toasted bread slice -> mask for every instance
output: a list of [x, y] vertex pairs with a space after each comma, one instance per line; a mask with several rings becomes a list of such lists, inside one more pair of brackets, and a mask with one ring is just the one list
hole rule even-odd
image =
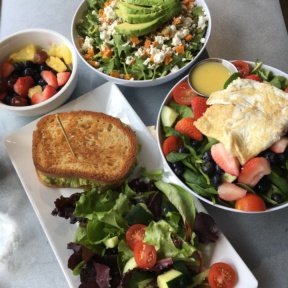
[[117, 118], [101, 113], [86, 111], [74, 111], [72, 112], [65, 112], [44, 116], [37, 124], [37, 128], [33, 133], [33, 140], [32, 151], [34, 164], [40, 179], [45, 185], [63, 187], [104, 186], [114, 186], [121, 183], [127, 176], [136, 161], [137, 151], [137, 141], [135, 133], [128, 126], [124, 124]]

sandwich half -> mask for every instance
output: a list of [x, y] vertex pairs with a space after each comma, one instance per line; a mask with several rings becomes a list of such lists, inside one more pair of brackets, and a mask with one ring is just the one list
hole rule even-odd
[[137, 152], [137, 139], [135, 134], [130, 127], [123, 123], [117, 118], [101, 113], [89, 111], [73, 111], [47, 115], [40, 119], [33, 134], [32, 152], [34, 164], [38, 175], [41, 182], [47, 186], [54, 187], [98, 187], [103, 188], [114, 187], [122, 183], [128, 175], [136, 162]]

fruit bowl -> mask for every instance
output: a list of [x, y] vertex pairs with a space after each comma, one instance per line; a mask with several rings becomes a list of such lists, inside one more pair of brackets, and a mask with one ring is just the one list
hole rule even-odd
[[[287, 195], [288, 189], [287, 175], [288, 151], [288, 135], [284, 133], [278, 142], [278, 140], [242, 164], [236, 167], [237, 172], [227, 172], [231, 167], [235, 168], [234, 159], [226, 161], [226, 165], [221, 165], [224, 153], [217, 140], [195, 131], [194, 121], [178, 124], [185, 118], [202, 117], [196, 115], [200, 113], [207, 98], [196, 95], [189, 85], [188, 74], [169, 91], [162, 104], [159, 112], [156, 125], [158, 146], [167, 170], [175, 176], [180, 184], [200, 200], [224, 210], [242, 213], [265, 213], [278, 210], [288, 206], [288, 199]], [[264, 64], [245, 61], [246, 65], [250, 70], [250, 74], [242, 77], [237, 73], [239, 78], [246, 78], [245, 80], [265, 85], [269, 82], [278, 85], [283, 94], [288, 91], [288, 74]], [[234, 60], [233, 64], [239, 69], [245, 67], [237, 65], [244, 61]], [[188, 124], [190, 136], [186, 135]], [[258, 207], [246, 207], [251, 204]], [[192, 95], [190, 99], [187, 100], [187, 95]], [[255, 81], [260, 77], [262, 82]], [[208, 119], [206, 114], [202, 119]], [[278, 120], [276, 129], [280, 125]], [[182, 96], [178, 91], [183, 91]], [[230, 159], [227, 155], [224, 159]]]
[[0, 109], [4, 110], [19, 116], [38, 116], [49, 112], [62, 105], [71, 95], [75, 88], [77, 81], [77, 55], [72, 44], [67, 38], [55, 31], [44, 29], [26, 29], [9, 36], [0, 42], [0, 48], [1, 52], [0, 59], [1, 79], [0, 86]]
[[[211, 18], [209, 10], [204, 0], [196, 0], [197, 8], [202, 7], [202, 12], [204, 16], [196, 16], [194, 25], [190, 20], [185, 20], [190, 26], [189, 26], [194, 35], [190, 35], [183, 30], [169, 32], [172, 36], [165, 38], [163, 32], [168, 27], [179, 27], [176, 25], [170, 25], [171, 20], [165, 23], [155, 31], [147, 35], [135, 36], [123, 36], [123, 32], [115, 33], [114, 25], [119, 17], [114, 22], [110, 21], [108, 24], [104, 22], [98, 26], [97, 21], [102, 18], [99, 12], [109, 8], [102, 9], [89, 7], [88, 1], [83, 1], [77, 9], [73, 18], [71, 30], [73, 44], [79, 56], [88, 68], [97, 75], [117, 84], [125, 86], [136, 87], [148, 87], [162, 84], [171, 80], [177, 77], [186, 71], [195, 63], [206, 47], [211, 31]], [[113, 7], [109, 11], [109, 18], [118, 17], [110, 11], [120, 10]], [[196, 32], [192, 25], [202, 27], [201, 32]], [[185, 33], [187, 41], [184, 38], [184, 34], [178, 37], [181, 33]], [[148, 9], [145, 6], [139, 5], [143, 9]], [[108, 3], [116, 3], [114, 0]], [[181, 47], [186, 50], [177, 49]], [[105, 48], [102, 47], [105, 41]], [[96, 23], [93, 27], [91, 23]], [[136, 15], [130, 14], [131, 17]]]

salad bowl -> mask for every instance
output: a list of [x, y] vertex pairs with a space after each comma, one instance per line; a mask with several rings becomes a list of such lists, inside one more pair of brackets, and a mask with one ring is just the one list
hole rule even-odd
[[[123, 35], [114, 35], [115, 31], [110, 28], [102, 35], [98, 30], [105, 29], [100, 27], [96, 22], [99, 17], [97, 9], [89, 7], [89, 3], [85, 0], [80, 4], [75, 13], [72, 22], [71, 35], [74, 46], [79, 56], [86, 66], [98, 76], [102, 77], [116, 84], [133, 87], [149, 87], [159, 85], [172, 80], [178, 77], [192, 66], [198, 59], [205, 49], [209, 39], [211, 31], [211, 16], [207, 5], [204, 0], [196, 0], [196, 8], [193, 14], [197, 15], [193, 23], [194, 31], [190, 30], [192, 41], [184, 43], [184, 35], [179, 38], [185, 46], [185, 53], [178, 53], [172, 43], [177, 37], [173, 40], [170, 35], [170, 39], [163, 40], [165, 37], [160, 36], [159, 28], [155, 33], [137, 37], [123, 38]], [[113, 53], [108, 60], [100, 57], [103, 41], [97, 44], [104, 34], [109, 36], [109, 44]], [[159, 42], [157, 48], [150, 46], [150, 50], [142, 55], [139, 51], [144, 51], [145, 47], [144, 43], [147, 38], [152, 39], [152, 36], [158, 37]], [[165, 49], [174, 55], [172, 60], [165, 63], [163, 59]], [[170, 19], [160, 30], [172, 23]], [[120, 51], [121, 56], [116, 55], [114, 51]], [[153, 56], [153, 61], [148, 63], [147, 61]], [[184, 31], [176, 30], [175, 33], [181, 33]], [[88, 55], [92, 51], [92, 58]], [[147, 52], [151, 57], [147, 59]], [[118, 66], [117, 62], [123, 63]], [[169, 25], [174, 27], [175, 30], [176, 25]], [[114, 71], [111, 67], [116, 67]], [[192, 25], [192, 19], [189, 24]], [[157, 43], [157, 40], [151, 41]], [[156, 57], [160, 58], [155, 61]], [[159, 59], [159, 64], [156, 63]]]
[[[189, 85], [188, 74], [173, 86], [165, 98], [161, 106], [156, 123], [158, 147], [162, 156], [164, 164], [169, 170], [187, 190], [200, 200], [214, 206], [224, 210], [241, 213], [267, 213], [281, 209], [288, 206], [287, 192], [288, 187], [287, 182], [287, 150], [279, 152], [270, 147], [258, 154], [255, 158], [265, 158], [270, 165], [269, 172], [265, 171], [256, 184], [244, 184], [236, 177], [228, 177], [226, 172], [211, 155], [211, 147], [219, 142], [217, 140], [204, 136], [203, 140], [196, 141], [191, 138], [185, 138], [175, 127], [178, 121], [186, 117], [195, 117], [195, 110], [193, 116], [193, 103], [191, 106], [191, 101], [183, 105], [176, 102], [175, 94], [179, 93], [179, 88], [186, 89], [191, 89], [193, 95], [203, 99], [207, 99], [196, 94]], [[249, 76], [244, 76], [251, 79], [260, 81], [267, 82], [287, 92], [288, 80], [288, 75], [284, 72], [272, 67], [259, 62], [255, 63], [250, 61], [232, 60], [231, 61], [239, 71], [231, 75], [231, 80], [234, 77], [240, 77], [240, 67], [237, 62], [244, 64], [251, 70]], [[219, 187], [223, 183], [228, 183], [242, 188], [243, 195], [239, 195], [239, 199], [224, 199], [220, 196]], [[206, 155], [210, 156], [210, 160], [216, 164], [214, 172], [211, 174], [204, 169]], [[247, 200], [239, 201], [249, 195], [255, 198], [255, 202], [251, 201], [256, 208], [246, 209], [241, 206]], [[176, 137], [180, 137], [183, 142], [177, 142], [179, 139], [172, 144], [173, 148], [166, 148], [164, 142], [169, 136]], [[213, 178], [219, 171], [221, 178], [218, 182]], [[244, 168], [245, 164], [239, 168], [241, 172]], [[255, 165], [254, 170], [259, 169]], [[198, 171], [196, 167], [201, 167]], [[209, 179], [205, 182], [204, 178]], [[202, 141], [207, 141], [206, 144]]]
[[[34, 63], [32, 59], [28, 61], [24, 60], [15, 62], [12, 74], [7, 78], [3, 76], [4, 70], [4, 65], [12, 54], [15, 55], [20, 55], [24, 51], [30, 51], [27, 47], [35, 47], [36, 51], [39, 49], [44, 49], [41, 51], [46, 51], [53, 47], [65, 47], [65, 52], [69, 53], [69, 79], [62, 85], [58, 87], [51, 97], [44, 99], [34, 104], [30, 99], [27, 105], [12, 105], [11, 103], [7, 104], [2, 96], [0, 98], [0, 110], [6, 111], [18, 116], [27, 116], [29, 117], [43, 115], [57, 108], [67, 101], [75, 89], [77, 82], [77, 71], [78, 63], [77, 54], [71, 42], [65, 37], [56, 31], [39, 28], [35, 28], [31, 29], [26, 29], [13, 34], [2, 40], [0, 44], [1, 56], [0, 54], [1, 73], [0, 94], [7, 93], [2, 91], [4, 86], [9, 86], [8, 82], [12, 80], [12, 77], [24, 78], [29, 74], [24, 74], [26, 69], [24, 65], [33, 65], [27, 68], [32, 70], [34, 81], [33, 86], [37, 86], [41, 85], [36, 82], [36, 77], [40, 77], [40, 66], [44, 67], [45, 63]], [[47, 83], [41, 78], [44, 90], [44, 88]], [[24, 71], [17, 71], [23, 66]], [[32, 99], [23, 95], [19, 97]], [[48, 66], [47, 69], [51, 69]]]

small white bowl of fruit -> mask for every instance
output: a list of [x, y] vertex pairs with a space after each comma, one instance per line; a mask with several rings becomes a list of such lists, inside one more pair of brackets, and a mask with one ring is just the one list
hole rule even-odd
[[64, 103], [71, 95], [75, 88], [77, 80], [77, 55], [72, 45], [69, 40], [57, 32], [45, 29], [27, 29], [14, 34], [3, 40], [0, 44], [1, 55], [0, 56], [0, 109], [6, 110], [20, 116], [33, 116], [42, 115], [55, 109]]

